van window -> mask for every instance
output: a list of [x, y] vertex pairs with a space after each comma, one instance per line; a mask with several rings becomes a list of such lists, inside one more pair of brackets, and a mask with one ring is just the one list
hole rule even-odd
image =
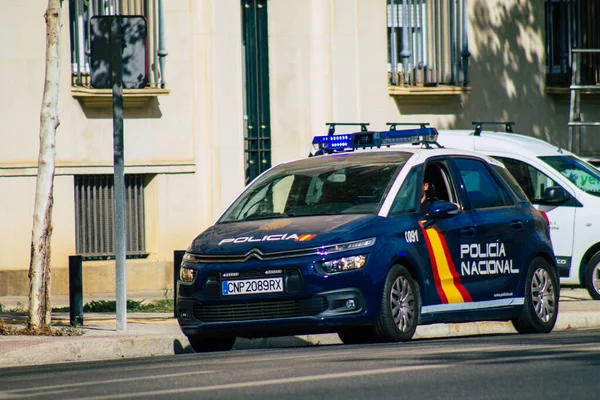
[[545, 204], [544, 199], [543, 201], [544, 190], [549, 187], [562, 187], [558, 183], [539, 170], [528, 164], [519, 160], [506, 157], [494, 157], [503, 163], [516, 180], [531, 202], [536, 205]]
[[588, 194], [600, 197], [600, 174], [598, 170], [575, 157], [571, 156], [544, 156], [546, 157], [538, 157], [568, 179], [577, 187]]

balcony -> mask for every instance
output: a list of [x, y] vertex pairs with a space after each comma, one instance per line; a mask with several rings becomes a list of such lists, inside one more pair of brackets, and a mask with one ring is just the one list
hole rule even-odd
[[169, 94], [170, 90], [166, 88], [165, 69], [167, 52], [164, 45], [165, 41], [165, 35], [163, 9], [163, 0], [74, 0], [69, 2], [71, 53], [71, 93], [84, 107], [93, 108], [101, 108], [110, 107], [112, 103], [112, 88], [100, 87], [95, 86], [91, 74], [90, 62], [91, 48], [91, 33], [94, 25], [90, 22], [93, 17], [110, 15], [129, 16], [141, 16], [145, 21], [145, 28], [143, 44], [143, 60], [145, 64], [147, 79], [141, 87], [123, 87], [123, 101], [126, 108], [144, 107], [151, 99]]

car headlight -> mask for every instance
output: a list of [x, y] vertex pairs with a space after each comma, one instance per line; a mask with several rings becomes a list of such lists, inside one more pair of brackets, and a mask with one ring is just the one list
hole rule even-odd
[[362, 269], [365, 265], [367, 260], [367, 255], [357, 255], [355, 256], [350, 256], [342, 257], [334, 259], [319, 261], [318, 264], [322, 270], [326, 273], [334, 273], [352, 270]]
[[197, 272], [195, 269], [182, 266], [181, 265], [179, 273], [179, 277], [180, 281], [185, 282], [191, 282], [193, 281], [195, 277]]
[[324, 256], [334, 253], [370, 247], [375, 244], [376, 238], [372, 236], [372, 238], [365, 239], [349, 242], [332, 245], [323, 246], [317, 250], [317, 254]]

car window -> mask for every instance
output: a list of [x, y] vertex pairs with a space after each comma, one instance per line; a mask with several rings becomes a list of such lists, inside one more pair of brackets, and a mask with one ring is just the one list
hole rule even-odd
[[545, 204], [543, 197], [545, 189], [549, 187], [561, 187], [558, 183], [548, 176], [534, 167], [522, 161], [506, 157], [495, 157], [505, 165], [508, 170], [518, 183], [532, 203], [538, 205]]
[[310, 168], [302, 168], [295, 170], [284, 169], [271, 171], [249, 187], [223, 216], [219, 222], [226, 222], [256, 219], [318, 215], [349, 214], [369, 214], [377, 211], [384, 196], [405, 161], [394, 163], [385, 163], [353, 164], [332, 162]]
[[428, 182], [430, 186], [428, 196], [440, 200], [458, 203], [457, 196], [451, 181], [449, 172], [444, 162], [435, 161], [428, 164], [425, 169], [424, 177], [424, 181]]
[[406, 177], [391, 207], [389, 215], [394, 216], [403, 215], [408, 213], [417, 212], [417, 191], [419, 189], [419, 179], [418, 168], [413, 168]]
[[485, 166], [483, 162], [473, 159], [457, 158], [455, 162], [463, 182], [465, 191], [470, 204], [471, 209], [487, 208], [513, 205], [514, 201], [511, 196], [503, 186], [499, 184], [493, 176], [490, 170]]
[[512, 174], [507, 169], [497, 165], [492, 165], [492, 168], [500, 175], [517, 197], [521, 201], [530, 201], [528, 197], [521, 187], [520, 187], [518, 183]]
[[599, 171], [576, 157], [562, 155], [564, 156], [554, 156], [538, 157], [568, 179], [576, 186], [583, 191], [594, 196], [600, 197], [600, 171]]

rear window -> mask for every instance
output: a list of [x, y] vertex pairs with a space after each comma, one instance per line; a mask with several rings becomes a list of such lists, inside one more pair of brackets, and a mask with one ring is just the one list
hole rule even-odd
[[528, 197], [523, 190], [511, 173], [505, 168], [496, 165], [492, 165], [493, 169], [500, 175], [517, 197], [521, 201], [529, 201]]

